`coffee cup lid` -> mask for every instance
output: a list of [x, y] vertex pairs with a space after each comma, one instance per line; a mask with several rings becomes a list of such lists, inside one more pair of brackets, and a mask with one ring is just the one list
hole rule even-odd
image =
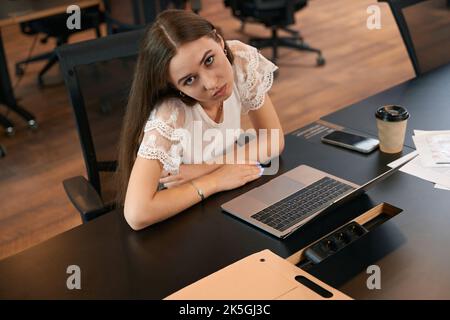
[[391, 122], [401, 121], [405, 120], [409, 118], [409, 114], [407, 110], [403, 107], [395, 105], [388, 105], [386, 106], [380, 107], [376, 112], [375, 116], [379, 119], [385, 121], [393, 121]]

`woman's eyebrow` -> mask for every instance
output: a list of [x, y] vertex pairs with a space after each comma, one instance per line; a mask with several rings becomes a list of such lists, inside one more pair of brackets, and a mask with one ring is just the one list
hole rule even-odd
[[[207, 56], [211, 51], [212, 53], [212, 49], [210, 49], [206, 51], [203, 56], [199, 64], [200, 65], [202, 65]], [[192, 74], [189, 74], [179, 79], [177, 83], [180, 84], [180, 82], [181, 82], [186, 78], [187, 78]]]

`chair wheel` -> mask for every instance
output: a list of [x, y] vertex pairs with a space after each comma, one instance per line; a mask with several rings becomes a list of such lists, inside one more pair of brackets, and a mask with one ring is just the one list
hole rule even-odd
[[9, 137], [10, 137], [14, 136], [15, 132], [15, 131], [14, 127], [7, 127], [5, 130], [6, 135]]
[[24, 74], [24, 68], [19, 65], [16, 65], [15, 70], [16, 77], [17, 76], [23, 76]]
[[325, 65], [326, 61], [323, 57], [324, 56], [319, 56], [316, 61], [317, 65], [317, 66], [321, 66]]
[[36, 120], [32, 119], [33, 120], [30, 120], [26, 123], [28, 123], [28, 127], [32, 130], [37, 130], [38, 126], [38, 122], [37, 124]]

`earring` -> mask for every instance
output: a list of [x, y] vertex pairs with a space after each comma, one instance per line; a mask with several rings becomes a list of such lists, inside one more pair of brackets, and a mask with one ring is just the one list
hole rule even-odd
[[225, 55], [227, 56], [228, 53], [226, 49], [223, 50]]
[[181, 97], [185, 97], [185, 94], [183, 92], [179, 91], [179, 94]]

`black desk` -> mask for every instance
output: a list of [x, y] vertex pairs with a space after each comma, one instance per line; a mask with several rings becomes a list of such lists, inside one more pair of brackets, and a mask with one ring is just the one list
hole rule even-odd
[[[221, 211], [220, 204], [272, 178], [264, 177], [240, 189], [214, 195], [204, 204], [199, 204], [168, 220], [140, 232], [134, 232], [126, 224], [120, 211], [113, 212], [58, 236], [31, 249], [0, 262], [0, 298], [161, 298], [217, 270], [250, 254], [267, 248], [283, 257], [288, 257], [300, 249], [380, 202], [385, 201], [406, 210], [377, 229], [377, 233], [364, 242], [369, 244], [362, 255], [358, 246], [352, 246], [335, 256], [336, 260], [308, 271], [339, 284], [338, 288], [356, 298], [397, 297], [401, 291], [405, 299], [413, 293], [431, 295], [438, 298], [450, 297], [450, 282], [427, 283], [412, 281], [422, 277], [424, 272], [450, 279], [450, 271], [447, 267], [450, 254], [436, 260], [432, 251], [441, 248], [449, 236], [441, 230], [450, 227], [450, 219], [447, 219], [446, 192], [434, 189], [431, 185], [399, 172], [370, 193], [370, 197], [363, 196], [331, 213], [303, 227], [286, 240], [279, 240]], [[280, 174], [302, 163], [308, 164], [358, 183], [366, 181], [387, 169], [385, 165], [396, 157], [376, 152], [366, 156], [290, 135], [286, 139], [286, 150], [281, 160]], [[358, 258], [371, 257], [386, 251], [391, 253], [387, 256], [404, 260], [392, 264], [382, 256], [377, 262], [382, 268], [383, 289], [379, 292], [368, 291], [362, 278], [364, 273], [350, 276], [351, 281], [344, 286], [340, 277], [342, 270], [350, 270], [356, 261], [352, 258], [355, 251]], [[82, 290], [66, 290], [66, 268], [73, 264], [80, 266], [82, 275]], [[419, 192], [430, 198], [431, 209], [425, 208], [425, 201], [416, 197]], [[438, 240], [425, 251], [422, 247], [430, 244], [432, 236]], [[405, 264], [409, 264], [409, 273], [405, 274]], [[442, 232], [431, 235], [430, 229]], [[432, 219], [428, 219], [429, 212], [433, 212]], [[413, 151], [406, 147], [404, 153]], [[371, 241], [372, 237], [377, 241], [376, 245]], [[443, 292], [434, 291], [436, 287]]]
[[[433, 184], [399, 172], [372, 188], [369, 193], [302, 227], [285, 240], [279, 240], [221, 211], [220, 204], [273, 178], [268, 175], [239, 189], [214, 195], [203, 204], [199, 204], [168, 220], [139, 232], [132, 231], [125, 222], [121, 210], [116, 211], [69, 231], [24, 252], [0, 261], [0, 299], [11, 298], [154, 298], [159, 299], [246, 256], [267, 248], [285, 258], [380, 203], [385, 202], [400, 208], [403, 212], [384, 223], [359, 240], [320, 264], [308, 269], [309, 272], [354, 298], [360, 299], [427, 298], [450, 299], [450, 253], [446, 249], [450, 241], [450, 212], [448, 203], [448, 191], [433, 188]], [[376, 152], [366, 155], [320, 143], [320, 136], [326, 133], [316, 123], [296, 131], [286, 137], [286, 148], [280, 162], [280, 174], [301, 164], [306, 164], [360, 184], [387, 170], [386, 164], [414, 149], [405, 146], [402, 154], [389, 155]], [[366, 286], [367, 275], [365, 269], [372, 264], [377, 264], [381, 269], [381, 290], [368, 290]], [[82, 290], [67, 290], [66, 285], [68, 265], [80, 265]], [[403, 92], [420, 99], [414, 91], [421, 90], [420, 81], [428, 82], [422, 78], [412, 81]], [[437, 80], [450, 70], [447, 66], [435, 73]], [[428, 118], [424, 118], [422, 129], [437, 128], [428, 126]], [[414, 110], [412, 119], [421, 125], [421, 120]], [[307, 139], [305, 132], [321, 132]], [[428, 85], [434, 88], [442, 88], [440, 83]]]
[[423, 130], [450, 130], [450, 64], [422, 76], [408, 81], [375, 95], [355, 104], [324, 117], [323, 120], [370, 134], [377, 137], [377, 131], [375, 117], [375, 111], [380, 106], [388, 104], [398, 104], [407, 108], [411, 115], [408, 121], [407, 130], [405, 140], [405, 145], [415, 148], [412, 138], [414, 129]]

